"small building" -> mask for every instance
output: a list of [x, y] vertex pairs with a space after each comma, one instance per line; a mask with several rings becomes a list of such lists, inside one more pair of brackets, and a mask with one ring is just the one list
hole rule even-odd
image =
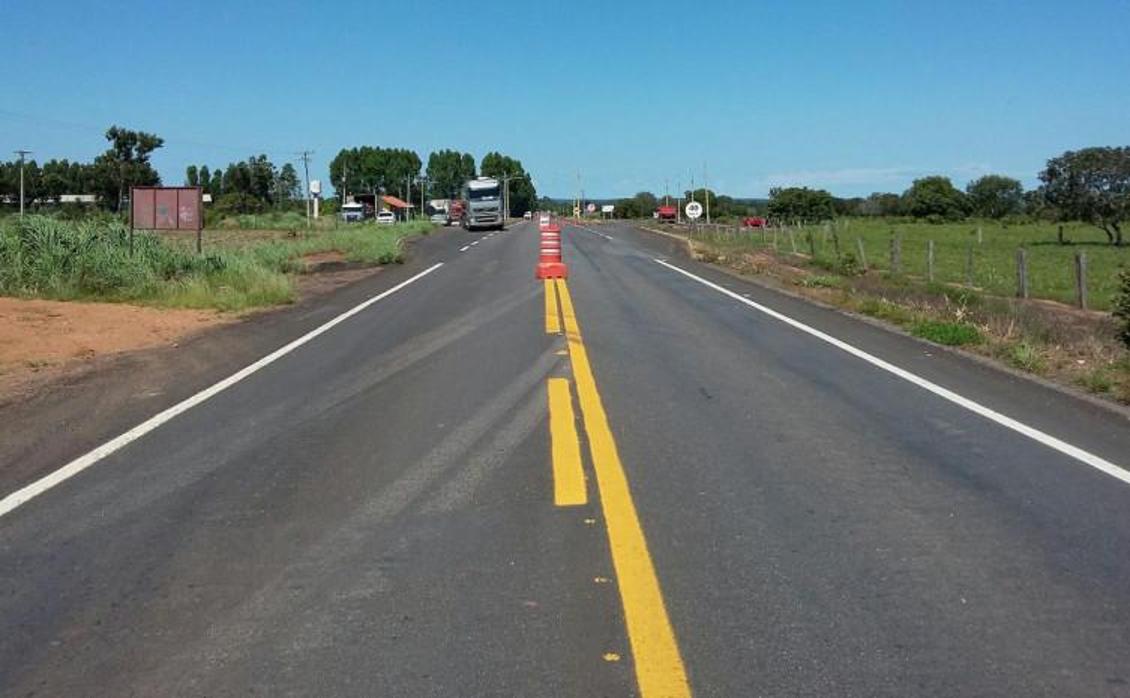
[[380, 199], [383, 205], [382, 209], [392, 210], [400, 220], [407, 220], [414, 207], [413, 205], [394, 196], [388, 195], [381, 195]]

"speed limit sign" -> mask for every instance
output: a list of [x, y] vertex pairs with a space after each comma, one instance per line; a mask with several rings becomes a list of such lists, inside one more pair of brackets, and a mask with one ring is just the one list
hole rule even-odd
[[703, 213], [703, 205], [697, 202], [693, 201], [686, 204], [685, 211], [687, 217], [693, 220], [700, 218]]

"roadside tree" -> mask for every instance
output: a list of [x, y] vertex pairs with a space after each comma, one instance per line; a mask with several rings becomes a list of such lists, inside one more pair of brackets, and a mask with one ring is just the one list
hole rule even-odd
[[447, 149], [429, 153], [426, 173], [432, 195], [444, 198], [456, 198], [465, 181], [475, 177], [474, 159], [472, 155]]
[[826, 190], [815, 190], [804, 187], [789, 187], [770, 189], [770, 199], [767, 206], [769, 216], [781, 220], [790, 221], [815, 222], [834, 218], [834, 197]]
[[1024, 205], [1024, 191], [1020, 182], [1015, 179], [999, 175], [986, 175], [966, 185], [966, 191], [969, 208], [975, 215], [988, 218], [999, 219], [1022, 212]]
[[959, 220], [969, 214], [968, 202], [965, 195], [959, 190], [955, 188], [949, 178], [942, 176], [931, 176], [915, 180], [902, 197], [902, 207], [904, 211], [917, 218], [924, 218], [932, 221]]
[[527, 174], [519, 160], [496, 152], [490, 152], [483, 157], [480, 168], [481, 176], [501, 178], [507, 176], [511, 176], [509, 188], [509, 208], [508, 215], [515, 216], [534, 210], [537, 200], [537, 195], [534, 185], [529, 176], [520, 177]]
[[119, 211], [130, 186], [151, 186], [161, 184], [160, 176], [150, 163], [151, 153], [163, 145], [163, 139], [155, 135], [140, 131], [133, 131], [114, 125], [107, 130], [104, 137], [112, 144], [109, 149], [95, 158], [93, 165], [93, 189], [100, 195], [102, 203], [113, 211]]
[[1112, 245], [1122, 245], [1124, 241], [1122, 225], [1130, 216], [1130, 146], [1118, 147], [1094, 147], [1065, 153], [1048, 161], [1046, 169], [1040, 174], [1044, 199], [1058, 210], [1062, 217], [1087, 222], [1103, 230]]

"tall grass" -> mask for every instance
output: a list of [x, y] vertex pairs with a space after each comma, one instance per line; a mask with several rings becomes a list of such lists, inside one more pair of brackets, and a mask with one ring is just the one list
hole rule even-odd
[[307, 254], [335, 249], [351, 261], [382, 264], [401, 260], [401, 239], [420, 230], [420, 226], [358, 226], [322, 231], [300, 238], [268, 241], [196, 255], [189, 249], [152, 234], [135, 233], [132, 255], [130, 251], [128, 226], [113, 220], [68, 221], [38, 216], [0, 221], [0, 294], [66, 300], [84, 299], [146, 303], [160, 306], [233, 310], [290, 302], [294, 299], [294, 285], [288, 273], [299, 270], [298, 259]]

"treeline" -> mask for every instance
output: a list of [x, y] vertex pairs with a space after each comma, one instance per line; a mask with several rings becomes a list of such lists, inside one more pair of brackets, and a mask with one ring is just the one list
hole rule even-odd
[[[1066, 152], [1047, 161], [1046, 168], [1039, 173], [1040, 186], [1026, 192], [1020, 181], [1003, 175], [989, 174], [968, 183], [964, 190], [958, 189], [947, 176], [930, 176], [917, 179], [903, 193], [877, 192], [867, 197], [838, 198], [826, 190], [803, 187], [772, 188], [767, 204], [759, 206], [700, 189], [693, 193], [694, 199], [708, 205], [713, 218], [761, 214], [773, 220], [794, 223], [819, 222], [840, 216], [907, 217], [938, 223], [974, 217], [1001, 220], [1082, 221], [1102, 229], [1112, 245], [1124, 244], [1123, 227], [1130, 218], [1130, 146], [1120, 147], [1096, 147]], [[649, 192], [640, 192], [634, 196], [616, 201], [616, 216], [628, 218], [650, 217], [659, 203], [659, 198]], [[692, 192], [684, 192], [682, 202], [689, 200]]]
[[189, 165], [186, 169], [185, 184], [189, 186], [199, 186], [213, 198], [212, 210], [221, 215], [231, 214], [258, 213], [303, 198], [303, 188], [294, 165], [288, 162], [279, 167], [274, 164], [264, 153], [239, 162], [229, 163], [226, 167], [211, 169], [206, 165]]
[[408, 149], [361, 146], [341, 150], [330, 163], [330, 181], [339, 197], [360, 194], [379, 194], [394, 195], [411, 203], [424, 199], [449, 199], [458, 197], [464, 183], [478, 174], [482, 176], [510, 178], [510, 212], [513, 217], [534, 209], [537, 198], [535, 188], [520, 160], [495, 152], [490, 152], [483, 157], [477, 171], [475, 160], [471, 154], [449, 149], [432, 152], [421, 176], [423, 163], [417, 153]]
[[[709, 189], [685, 190], [680, 198], [683, 203], [693, 200], [708, 206], [712, 217], [722, 218], [747, 216], [759, 213], [758, 207], [747, 200], [743, 201], [727, 195], [720, 195]], [[647, 191], [637, 193], [632, 197], [619, 200], [615, 202], [614, 216], [624, 218], [637, 218], [650, 217], [657, 207], [662, 203], [669, 200], [670, 205], [675, 205], [678, 199], [676, 195], [661, 197]]]
[[1042, 185], [1026, 192], [1018, 180], [1000, 175], [986, 175], [969, 183], [963, 191], [954, 186], [949, 177], [931, 176], [918, 179], [903, 193], [874, 193], [865, 198], [836, 198], [827, 191], [796, 187], [772, 189], [766, 212], [772, 218], [789, 221], [819, 221], [845, 215], [868, 216], [906, 216], [933, 222], [957, 221], [971, 216], [990, 219], [1033, 219], [1053, 221], [1081, 221], [1102, 229], [1111, 244], [1124, 244], [1123, 226], [1130, 217], [1130, 146], [1122, 147], [1096, 147], [1066, 152], [1047, 161], [1047, 167], [1038, 174]]
[[[120, 210], [131, 186], [149, 186], [161, 184], [160, 176], [150, 164], [150, 154], [163, 145], [163, 139], [152, 134], [112, 126], [104, 134], [110, 145], [108, 149], [89, 163], [56, 159], [49, 160], [40, 165], [34, 158], [23, 162], [24, 200], [31, 207], [44, 203], [58, 204], [63, 194], [96, 195], [100, 207], [114, 211]], [[20, 195], [20, 161], [0, 162], [0, 199], [17, 203]]]
[[1053, 221], [1082, 221], [1102, 229], [1111, 244], [1120, 245], [1125, 242], [1122, 227], [1130, 215], [1130, 147], [1095, 147], [1066, 152], [1047, 161], [1046, 168], [1039, 173], [1040, 186], [1027, 192], [1018, 180], [1002, 175], [986, 175], [969, 183], [963, 191], [954, 186], [949, 177], [931, 176], [918, 179], [903, 193], [874, 193], [865, 198], [838, 199], [826, 191], [797, 187], [772, 190], [766, 213], [772, 217], [784, 220], [817, 221], [840, 215], [876, 216], [907, 216], [934, 222], [955, 221], [971, 216], [990, 219], [1033, 219]]

